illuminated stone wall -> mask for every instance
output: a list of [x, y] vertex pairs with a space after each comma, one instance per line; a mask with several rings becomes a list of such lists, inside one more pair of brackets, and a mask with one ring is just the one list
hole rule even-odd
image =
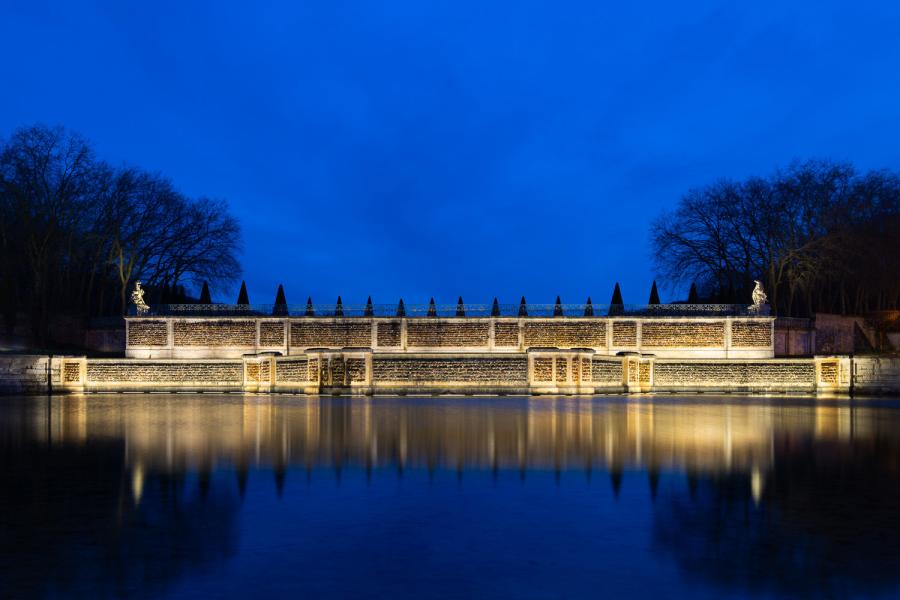
[[683, 348], [704, 347], [723, 347], [725, 343], [725, 322], [695, 321], [650, 321], [642, 324], [642, 346], [649, 347], [679, 347]]
[[528, 375], [527, 360], [525, 356], [505, 357], [495, 357], [463, 358], [417, 357], [409, 358], [403, 357], [377, 358], [373, 360], [373, 382], [397, 382], [415, 384], [419, 382], [431, 382], [463, 384], [498, 382], [511, 385], [527, 385]]
[[538, 318], [481, 317], [437, 318], [293, 317], [283, 318], [261, 317], [208, 319], [204, 318], [131, 318], [127, 319], [129, 335], [126, 356], [133, 358], [236, 358], [254, 351], [274, 350], [287, 355], [297, 355], [313, 348], [365, 348], [379, 351], [438, 351], [452, 353], [461, 351], [519, 353], [541, 348], [570, 349], [590, 349], [598, 353], [613, 356], [622, 351], [640, 352], [667, 358], [769, 358], [774, 356], [771, 318], [712, 319], [708, 318], [623, 318], [593, 317]]
[[352, 319], [329, 321], [309, 319], [311, 320], [295, 320], [291, 322], [290, 333], [290, 342], [292, 347], [305, 348], [320, 347], [327, 348], [370, 347], [372, 343], [372, 325], [370, 320]]
[[525, 347], [585, 348], [601, 348], [606, 346], [606, 322], [602, 320], [555, 321], [541, 320], [543, 321], [526, 321], [524, 327]]
[[595, 385], [605, 385], [610, 386], [623, 384], [623, 364], [621, 359], [617, 360], [604, 359], [594, 358], [591, 363], [592, 369], [592, 380]]
[[[161, 360], [145, 361], [94, 359], [87, 361], [86, 382], [88, 388], [99, 387], [105, 390], [113, 390], [125, 388], [152, 389], [156, 387], [167, 388], [181, 387], [198, 388], [235, 387], [239, 389], [244, 381], [242, 361], [213, 361], [185, 360], [173, 361]], [[128, 384], [141, 384], [137, 386]]]
[[[233, 320], [218, 319], [214, 320], [193, 321], [173, 320], [173, 330], [174, 346], [179, 347], [255, 347], [257, 342], [256, 322], [252, 320]], [[129, 332], [132, 327], [129, 323]]]
[[459, 322], [447, 321], [435, 321], [418, 319], [407, 321], [407, 346], [421, 348], [479, 348], [488, 346], [490, 333], [490, 323], [484, 320]]
[[736, 322], [732, 324], [731, 338], [732, 346], [740, 348], [749, 347], [770, 347], [773, 345], [771, 324], [767, 322], [753, 323], [755, 322]]
[[654, 389], [674, 388], [683, 390], [708, 387], [739, 390], [748, 387], [757, 389], [788, 390], [802, 389], [813, 390], [816, 386], [816, 366], [813, 360], [726, 361], [685, 361], [681, 362], [662, 360], [656, 360], [653, 366]]
[[137, 320], [128, 328], [128, 344], [132, 346], [164, 346], [168, 345], [168, 326], [166, 321], [158, 320]]

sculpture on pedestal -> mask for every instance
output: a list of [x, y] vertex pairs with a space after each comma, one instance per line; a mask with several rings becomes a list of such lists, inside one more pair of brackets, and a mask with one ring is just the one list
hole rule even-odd
[[141, 316], [147, 313], [150, 307], [144, 302], [144, 290], [142, 289], [140, 280], [135, 282], [135, 287], [131, 295], [131, 300], [136, 308], [137, 315]]
[[752, 292], [752, 298], [753, 304], [747, 308], [752, 312], [758, 314], [768, 314], [767, 296], [763, 288], [762, 283], [758, 280], [754, 280], [755, 286]]

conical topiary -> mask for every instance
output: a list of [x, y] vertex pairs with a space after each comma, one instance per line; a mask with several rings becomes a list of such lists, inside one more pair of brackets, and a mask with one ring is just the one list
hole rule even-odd
[[286, 301], [283, 285], [279, 284], [273, 308], [272, 314], [276, 316], [288, 316], [288, 307]]
[[497, 298], [495, 297], [493, 300], [491, 311], [491, 317], [497, 317], [501, 316], [501, 311], [499, 303]]
[[620, 283], [616, 282], [610, 304], [609, 315], [620, 315], [624, 314], [624, 304], [619, 284]]
[[561, 302], [560, 296], [557, 297], [554, 308], [553, 315], [554, 317], [563, 316], [564, 314]]
[[171, 299], [171, 295], [169, 287], [168, 282], [164, 282], [163, 286], [160, 288], [159, 297], [159, 304], [169, 304]]
[[689, 293], [687, 301], [690, 304], [699, 304], [699, 296], [697, 288], [696, 283], [692, 282]]
[[433, 296], [430, 300], [428, 309], [427, 314], [428, 317], [437, 317], [437, 312], [435, 302]]
[[342, 302], [341, 296], [339, 294], [336, 304], [334, 314], [336, 316], [344, 316], [344, 312]]
[[199, 304], [212, 304], [211, 294], [207, 282], [204, 282], [201, 291], [199, 300]]
[[406, 313], [404, 303], [402, 297], [399, 301], [399, 302], [397, 307], [396, 316], [401, 317], [405, 317]]
[[364, 310], [364, 316], [369, 317], [374, 316], [374, 309], [371, 296], [369, 296], [367, 300], [366, 306]]
[[594, 312], [591, 299], [592, 298], [588, 297], [587, 300], [584, 312], [584, 316], [594, 316]]
[[456, 312], [456, 316], [459, 317], [465, 317], [465, 309], [462, 297], [460, 296], [459, 295], [458, 302]]
[[309, 296], [307, 302], [305, 312], [305, 316], [310, 316], [310, 317], [315, 315], [314, 308], [314, 306], [311, 299], [311, 296]]
[[652, 285], [648, 302], [649, 305], [659, 305], [660, 301], [656, 283], [654, 279]]
[[525, 296], [522, 296], [519, 307], [518, 314], [519, 317], [524, 317], [528, 316], [527, 305]]
[[242, 283], [237, 301], [237, 305], [249, 305], [250, 303], [247, 291], [245, 282], [243, 280]]

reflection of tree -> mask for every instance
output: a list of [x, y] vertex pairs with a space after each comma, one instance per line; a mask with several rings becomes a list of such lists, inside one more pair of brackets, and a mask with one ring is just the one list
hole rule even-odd
[[[90, 446], [25, 444], [0, 446], [0, 597], [27, 595], [102, 596], [129, 594], [153, 594], [188, 570], [207, 568], [234, 552], [236, 529], [234, 521], [237, 505], [230, 487], [204, 496], [202, 487], [215, 484], [209, 481], [187, 490], [184, 473], [161, 475], [152, 471], [143, 476], [124, 466], [124, 444], [94, 441]], [[139, 500], [133, 490], [133, 477], [139, 477]]]
[[883, 592], [900, 583], [900, 520], [896, 517], [900, 495], [900, 449], [894, 441], [873, 440], [845, 445], [780, 445], [773, 471], [764, 478], [764, 490], [756, 505], [749, 474], [714, 475], [698, 479], [696, 496], [674, 491], [656, 503], [654, 531], [655, 544], [672, 554], [685, 574], [719, 583], [726, 587], [799, 595], [839, 595]]

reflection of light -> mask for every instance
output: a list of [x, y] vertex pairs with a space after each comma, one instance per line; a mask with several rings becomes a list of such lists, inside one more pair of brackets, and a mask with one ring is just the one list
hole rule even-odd
[[144, 482], [144, 475], [143, 468], [141, 463], [137, 463], [134, 468], [132, 474], [132, 491], [135, 505], [139, 505], [141, 499]]
[[754, 465], [751, 475], [751, 491], [754, 504], [758, 506], [762, 495], [764, 485], [762, 475], [758, 467]]

